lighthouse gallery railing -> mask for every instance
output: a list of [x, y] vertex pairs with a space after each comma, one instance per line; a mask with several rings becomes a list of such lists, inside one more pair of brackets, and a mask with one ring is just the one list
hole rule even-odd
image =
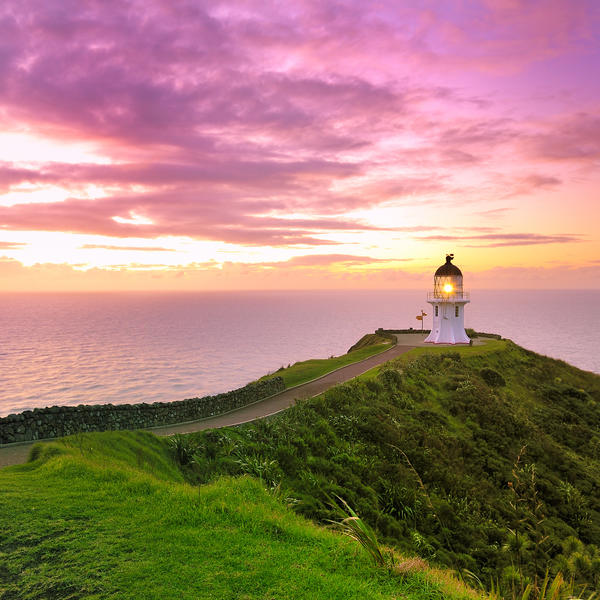
[[428, 292], [427, 297], [427, 301], [450, 302], [470, 301], [470, 292], [450, 293], [442, 292]]

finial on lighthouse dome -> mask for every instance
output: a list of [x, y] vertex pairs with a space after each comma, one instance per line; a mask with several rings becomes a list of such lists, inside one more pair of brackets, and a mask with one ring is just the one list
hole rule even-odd
[[452, 253], [446, 255], [446, 263], [439, 267], [435, 273], [435, 276], [462, 276], [462, 271], [451, 262], [454, 258], [454, 254]]
[[454, 254], [447, 254], [445, 263], [436, 270], [434, 277], [434, 283], [433, 292], [428, 293], [427, 301], [433, 306], [433, 322], [431, 332], [424, 342], [450, 344], [470, 343], [464, 328], [464, 309], [469, 300], [469, 294], [463, 291], [463, 276], [461, 270], [453, 264]]

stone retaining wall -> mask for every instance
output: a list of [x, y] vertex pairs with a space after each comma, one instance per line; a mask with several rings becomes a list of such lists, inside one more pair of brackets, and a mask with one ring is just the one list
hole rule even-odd
[[235, 390], [217, 395], [165, 403], [143, 404], [58, 406], [39, 408], [0, 418], [0, 445], [16, 442], [60, 437], [83, 431], [127, 430], [161, 426], [200, 419], [228, 412], [267, 397], [284, 390], [285, 386], [282, 378], [278, 376], [264, 381], [252, 383]]
[[377, 334], [385, 337], [386, 335], [395, 334], [420, 334], [429, 333], [432, 331], [429, 329], [416, 329], [412, 328], [406, 329], [387, 329], [379, 328], [374, 332]]

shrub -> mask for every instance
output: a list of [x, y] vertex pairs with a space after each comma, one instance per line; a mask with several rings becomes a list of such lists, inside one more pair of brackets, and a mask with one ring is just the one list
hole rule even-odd
[[395, 391], [401, 388], [402, 384], [402, 375], [398, 370], [390, 368], [383, 368], [378, 375], [378, 379], [381, 383], [386, 391], [390, 393]]
[[441, 360], [442, 359], [448, 359], [451, 361], [457, 362], [461, 362], [462, 360], [460, 353], [456, 352], [454, 352], [448, 351], [450, 352], [445, 352], [440, 355]]
[[489, 386], [494, 387], [502, 387], [506, 385], [506, 381], [502, 375], [493, 369], [487, 367], [480, 370], [480, 375], [482, 378]]
[[192, 462], [194, 455], [199, 448], [192, 438], [179, 434], [175, 434], [169, 438], [169, 445], [175, 456], [178, 463], [183, 466], [190, 464]]

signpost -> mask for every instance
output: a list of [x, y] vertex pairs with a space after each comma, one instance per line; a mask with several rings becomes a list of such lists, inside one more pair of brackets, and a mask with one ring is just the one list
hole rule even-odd
[[417, 320], [421, 321], [421, 329], [423, 332], [423, 327], [424, 327], [423, 323], [424, 319], [424, 316], [427, 316], [427, 312], [426, 314], [422, 309], [421, 311], [421, 315], [417, 315], [416, 318]]

